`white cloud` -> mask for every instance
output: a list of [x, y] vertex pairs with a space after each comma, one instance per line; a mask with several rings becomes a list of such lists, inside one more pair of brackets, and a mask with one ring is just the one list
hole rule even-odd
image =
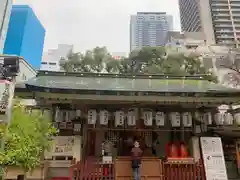
[[164, 11], [174, 16], [174, 28], [178, 30], [180, 29], [178, 4], [178, 0], [169, 0], [165, 1], [159, 0], [88, 0], [15, 0], [15, 4], [27, 4], [31, 6], [43, 24], [46, 30], [46, 34], [45, 49], [57, 47], [56, 46], [61, 43], [74, 44], [75, 49], [79, 51], [85, 51], [86, 49], [90, 49], [96, 46], [107, 46], [110, 51], [115, 52], [129, 52], [129, 27], [130, 15], [140, 11], [152, 11], [159, 12]]

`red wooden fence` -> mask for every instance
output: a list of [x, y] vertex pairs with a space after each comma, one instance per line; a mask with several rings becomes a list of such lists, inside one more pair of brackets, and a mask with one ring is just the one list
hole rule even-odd
[[114, 168], [113, 164], [102, 164], [100, 160], [98, 159], [92, 158], [88, 158], [87, 160], [79, 162], [71, 167], [70, 170], [70, 180], [97, 180], [104, 179], [113, 180], [115, 176], [114, 173]]
[[164, 163], [163, 167], [164, 169], [163, 173], [164, 173], [165, 180], [206, 180], [205, 176], [204, 167], [201, 163], [189, 164], [180, 164], [168, 163]]
[[[70, 180], [100, 180], [104, 179], [111, 180], [118, 180], [115, 178], [114, 169], [114, 165], [112, 164], [102, 164], [100, 160], [98, 160], [95, 158], [88, 158], [87, 160], [79, 162], [74, 165], [70, 168]], [[204, 167], [202, 163], [185, 164], [173, 163], [163, 163], [163, 174], [162, 176], [164, 180], [206, 180], [204, 171]], [[127, 177], [123, 179], [127, 179], [131, 180], [133, 178], [131, 177]]]

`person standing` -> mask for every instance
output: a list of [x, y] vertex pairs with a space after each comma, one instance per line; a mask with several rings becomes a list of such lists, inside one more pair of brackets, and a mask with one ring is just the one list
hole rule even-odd
[[141, 160], [143, 153], [143, 151], [141, 149], [138, 141], [135, 141], [134, 144], [134, 146], [131, 151], [132, 163], [133, 174], [134, 180], [139, 180], [141, 179], [140, 170]]

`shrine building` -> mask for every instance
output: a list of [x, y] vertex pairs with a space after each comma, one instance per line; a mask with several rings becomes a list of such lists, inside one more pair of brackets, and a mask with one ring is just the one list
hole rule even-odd
[[[36, 100], [35, 108], [39, 108], [48, 113], [59, 133], [54, 142], [54, 146], [51, 151], [45, 154], [45, 159], [60, 166], [60, 162], [70, 162], [66, 167], [67, 177], [80, 180], [87, 179], [97, 179], [106, 177], [110, 179], [132, 179], [130, 152], [134, 141], [138, 141], [143, 152], [141, 171], [141, 177], [146, 179], [187, 180], [210, 180], [210, 178], [225, 180], [239, 178], [238, 171], [240, 167], [240, 113], [230, 108], [223, 109], [219, 108], [222, 104], [228, 107], [240, 104], [240, 90], [226, 87], [205, 80], [205, 76], [140, 75], [122, 74], [74, 73], [40, 71], [37, 76], [22, 85], [16, 85], [16, 96], [23, 98], [32, 98]], [[60, 175], [64, 170], [56, 171], [52, 170], [49, 176], [53, 178]], [[210, 164], [209, 159], [217, 157], [218, 165]], [[56, 169], [60, 167], [51, 166]]]

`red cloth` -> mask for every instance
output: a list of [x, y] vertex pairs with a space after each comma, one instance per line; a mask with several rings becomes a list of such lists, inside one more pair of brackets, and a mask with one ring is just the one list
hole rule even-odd
[[168, 143], [166, 147], [167, 157], [171, 157], [174, 158], [178, 157], [178, 148], [176, 144], [174, 143], [169, 143], [169, 145]]
[[184, 158], [188, 157], [188, 153], [186, 145], [183, 143], [181, 143], [180, 146], [179, 150], [180, 152], [180, 157], [183, 158]]

